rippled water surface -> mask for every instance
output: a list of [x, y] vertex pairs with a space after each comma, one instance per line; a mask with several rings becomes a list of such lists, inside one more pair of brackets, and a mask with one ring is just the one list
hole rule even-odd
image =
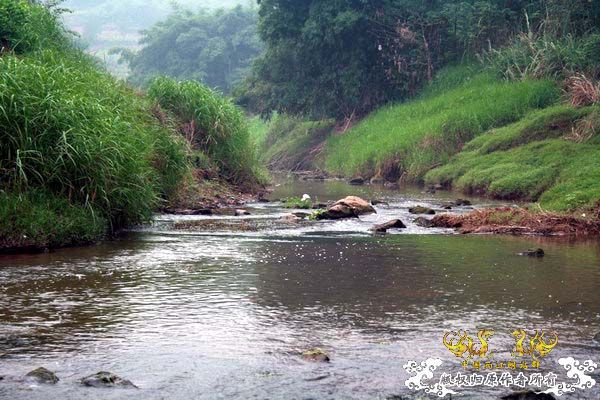
[[[492, 328], [497, 332], [492, 342], [499, 358], [508, 357], [515, 328], [556, 330], [561, 342], [542, 364], [551, 369], [560, 356], [599, 360], [600, 344], [591, 339], [600, 331], [600, 243], [551, 239], [456, 235], [447, 231], [428, 231], [413, 224], [406, 208], [420, 203], [439, 208], [450, 194], [426, 195], [416, 190], [388, 191], [350, 187], [338, 182], [285, 184], [276, 188], [273, 198], [309, 193], [323, 201], [353, 194], [389, 201], [378, 208], [378, 214], [351, 221], [284, 225], [277, 219], [286, 212], [278, 202], [254, 205], [248, 217], [185, 217], [157, 216], [155, 225], [137, 230], [120, 239], [94, 247], [62, 250], [42, 255], [0, 256], [0, 355], [0, 399], [378, 399], [410, 393], [403, 383], [409, 376], [402, 368], [407, 361], [439, 356], [454, 373], [461, 368], [457, 360], [443, 347], [442, 336], [447, 330]], [[86, 389], [77, 383], [78, 379], [101, 370], [112, 371], [138, 384], [139, 390]], [[62, 380], [54, 387], [35, 386], [20, 380], [25, 373], [41, 365], [56, 372]], [[408, 224], [408, 230], [385, 236], [371, 236], [370, 226], [398, 216]], [[298, 353], [316, 346], [328, 351], [333, 361], [327, 365], [302, 361]], [[179, 229], [177, 223], [208, 219], [220, 222], [214, 229]], [[548, 255], [541, 260], [516, 255], [531, 247], [543, 247]], [[595, 388], [567, 398], [600, 398]], [[476, 398], [493, 398], [504, 391], [471, 393]]]

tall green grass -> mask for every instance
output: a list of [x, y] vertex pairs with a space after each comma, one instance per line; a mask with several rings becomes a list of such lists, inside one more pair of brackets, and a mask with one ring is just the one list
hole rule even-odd
[[168, 192], [169, 187], [161, 187], [160, 176], [176, 180], [185, 173], [185, 150], [168, 132], [153, 121], [145, 101], [126, 87], [88, 63], [85, 58], [77, 59], [72, 56], [67, 57], [55, 51], [43, 51], [24, 58], [8, 55], [0, 57], [0, 140], [3, 144], [0, 153], [3, 186], [19, 191], [42, 187], [82, 204], [93, 204], [117, 227], [139, 222], [148, 218], [159, 200], [158, 191]]
[[219, 167], [222, 173], [227, 179], [236, 184], [252, 185], [263, 181], [263, 173], [256, 153], [256, 149], [251, 138], [247, 121], [242, 111], [232, 103], [229, 99], [197, 82], [192, 81], [178, 82], [173, 79], [165, 77], [161, 77], [154, 80], [148, 90], [149, 96], [157, 101], [161, 107], [170, 112], [181, 122], [181, 131], [196, 148], [206, 152]]
[[348, 176], [356, 174], [367, 175], [391, 175], [405, 173], [409, 179], [419, 181], [432, 168], [445, 163], [471, 139], [491, 128], [506, 125], [519, 119], [533, 109], [542, 108], [554, 103], [560, 98], [560, 91], [554, 82], [545, 80], [527, 80], [520, 82], [503, 82], [493, 74], [481, 73], [473, 75], [469, 68], [460, 67], [444, 72], [420, 98], [402, 104], [387, 106], [375, 112], [342, 135], [332, 136], [327, 144], [325, 165], [329, 171]]
[[43, 5], [17, 0], [0, 0], [0, 21], [13, 21], [13, 25], [0, 27], [0, 38], [5, 46], [0, 56], [0, 227], [0, 247], [13, 246], [45, 247], [93, 241], [106, 232], [147, 220], [160, 202], [172, 194], [189, 170], [186, 146], [182, 138], [152, 115], [153, 104], [145, 97], [112, 78], [90, 57], [75, 48], [59, 21], [59, 16]]

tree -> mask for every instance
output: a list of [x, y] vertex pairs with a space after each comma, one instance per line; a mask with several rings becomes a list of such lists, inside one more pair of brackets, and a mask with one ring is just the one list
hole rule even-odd
[[177, 10], [166, 20], [158, 23], [143, 33], [140, 43], [144, 47], [137, 52], [119, 49], [123, 61], [128, 62], [131, 72], [129, 80], [136, 85], [144, 86], [158, 75], [165, 75], [182, 80], [196, 80], [227, 93], [245, 76], [253, 59], [263, 50], [257, 34], [257, 14], [255, 9], [238, 6], [229, 10], [222, 9], [211, 12], [205, 10], [195, 13], [184, 10]]

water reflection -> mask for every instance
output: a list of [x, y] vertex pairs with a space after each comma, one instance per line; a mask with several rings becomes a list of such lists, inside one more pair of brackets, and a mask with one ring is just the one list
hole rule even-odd
[[[0, 398], [39, 399], [121, 398], [122, 394], [80, 388], [75, 379], [100, 370], [111, 370], [139, 384], [143, 389], [127, 394], [128, 398], [210, 399], [257, 398], [373, 399], [406, 392], [402, 366], [407, 360], [439, 355], [452, 363], [440, 340], [445, 330], [463, 328], [474, 330], [487, 326], [500, 330], [493, 344], [501, 349], [510, 349], [511, 339], [506, 333], [515, 328], [558, 330], [562, 344], [552, 356], [594, 357], [599, 349], [591, 339], [599, 330], [600, 296], [599, 244], [528, 238], [401, 235], [383, 237], [286, 235], [251, 234], [217, 235], [172, 234], [158, 229], [133, 233], [125, 239], [91, 248], [65, 250], [43, 255], [0, 257], [0, 353], [9, 352], [0, 361]], [[41, 364], [56, 371], [63, 380], [54, 388], [31, 388], [17, 381], [20, 376]], [[333, 354], [331, 365], [307, 364], [299, 360], [296, 352], [319, 345]], [[520, 257], [517, 253], [535, 245], [545, 247], [547, 255], [543, 260]]]

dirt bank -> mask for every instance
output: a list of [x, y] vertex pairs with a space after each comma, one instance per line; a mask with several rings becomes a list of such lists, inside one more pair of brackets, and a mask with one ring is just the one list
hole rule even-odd
[[450, 228], [458, 229], [462, 233], [529, 235], [536, 235], [585, 236], [600, 235], [600, 221], [597, 211], [588, 214], [584, 214], [580, 217], [540, 211], [536, 212], [520, 208], [501, 207], [474, 211], [464, 215], [450, 214], [441, 214], [433, 218], [432, 222], [435, 227]]

